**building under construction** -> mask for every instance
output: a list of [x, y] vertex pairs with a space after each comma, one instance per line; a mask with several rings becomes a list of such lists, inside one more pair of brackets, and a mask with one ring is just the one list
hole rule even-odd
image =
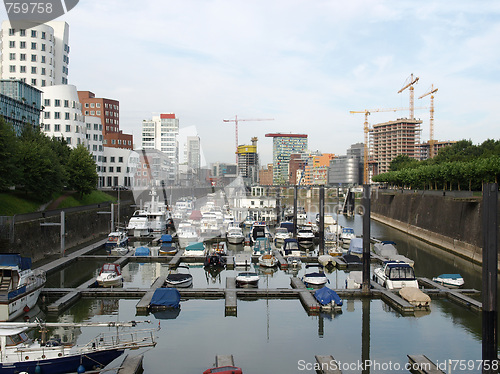
[[242, 145], [238, 146], [238, 151], [237, 155], [238, 163], [238, 171], [239, 175], [243, 177], [247, 183], [252, 184], [258, 183], [259, 162], [257, 150], [257, 144], [258, 138], [254, 136], [251, 140], [253, 145]]
[[419, 159], [420, 155], [417, 146], [420, 142], [421, 125], [422, 121], [417, 119], [407, 119], [403, 118], [392, 121], [377, 124], [373, 125], [373, 129], [370, 132], [370, 140], [369, 163], [371, 166], [371, 172], [372, 176], [389, 171], [389, 167], [392, 160], [399, 155], [406, 155], [412, 158]]

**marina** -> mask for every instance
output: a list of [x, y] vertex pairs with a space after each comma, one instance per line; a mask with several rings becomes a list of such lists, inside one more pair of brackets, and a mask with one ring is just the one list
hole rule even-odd
[[[144, 352], [142, 362], [145, 372], [155, 372], [162, 366], [157, 356], [170, 357], [169, 366], [173, 372], [204, 372], [218, 352], [229, 352], [238, 359], [238, 366], [246, 372], [263, 372], [271, 370], [278, 372], [300, 372], [301, 360], [312, 365], [318, 356], [334, 356], [339, 363], [358, 362], [362, 353], [369, 349], [370, 359], [382, 362], [389, 360], [404, 365], [408, 354], [427, 354], [432, 361], [439, 363], [450, 357], [457, 357], [457, 347], [432, 343], [432, 335], [441, 336], [438, 331], [461, 340], [460, 354], [471, 359], [480, 355], [480, 303], [477, 299], [480, 286], [480, 268], [448, 254], [438, 256], [440, 272], [461, 273], [466, 281], [464, 289], [450, 289], [430, 280], [438, 273], [427, 266], [426, 259], [416, 260], [415, 271], [419, 284], [432, 299], [429, 309], [416, 308], [404, 300], [396, 293], [386, 289], [372, 281], [371, 298], [366, 298], [360, 289], [346, 289], [346, 281], [350, 270], [340, 267], [341, 257], [334, 257], [337, 267], [324, 269], [329, 288], [334, 289], [345, 302], [340, 311], [322, 312], [312, 293], [300, 280], [305, 273], [305, 264], [317, 262], [318, 247], [314, 248], [310, 256], [300, 258], [303, 262], [299, 268], [290, 267], [282, 256], [279, 267], [266, 269], [258, 265], [257, 256], [252, 256], [251, 266], [239, 266], [211, 271], [203, 267], [203, 257], [184, 257], [181, 250], [174, 256], [109, 256], [94, 244], [78, 253], [78, 259], [72, 259], [70, 254], [65, 258], [67, 265], [61, 265], [61, 260], [43, 267], [48, 272], [47, 283], [42, 295], [48, 320], [72, 319], [76, 310], [86, 310], [86, 319], [90, 321], [139, 319], [157, 319], [149, 312], [148, 305], [155, 288], [163, 284], [170, 269], [182, 264], [188, 264], [193, 278], [193, 287], [179, 289], [181, 297], [180, 309], [165, 320], [159, 319], [158, 344], [154, 349]], [[378, 223], [372, 222], [372, 236], [380, 240], [395, 240], [402, 254], [414, 259], [417, 248], [434, 264], [437, 249]], [[88, 287], [95, 282], [96, 272], [105, 262], [114, 262], [122, 265], [123, 287], [103, 288]], [[199, 346], [200, 355], [190, 362], [177, 362], [174, 357], [181, 354], [180, 347], [193, 344], [192, 340], [204, 342], [210, 334], [218, 334], [216, 351], [206, 352], [206, 347]], [[405, 328], [427, 331], [425, 337], [406, 341], [390, 339], [392, 327], [380, 334], [382, 326], [394, 326]], [[260, 277], [258, 287], [237, 288], [235, 278], [241, 270], [256, 272]], [[228, 245], [227, 258], [246, 252], [244, 245]], [[360, 233], [360, 217], [339, 217], [339, 221], [346, 220], [356, 231]], [[372, 258], [371, 273], [383, 259], [374, 254]], [[181, 346], [172, 348], [168, 339], [175, 339]], [[307, 345], [295, 346], [293, 341], [307, 341]], [[344, 367], [342, 373], [360, 372]], [[369, 328], [362, 323], [363, 318], [369, 318]], [[244, 339], [245, 344], [235, 344], [236, 339]], [[262, 360], [253, 360], [255, 354], [261, 355]], [[293, 352], [294, 361], [290, 357], [286, 352]], [[133, 246], [148, 245], [145, 241]], [[257, 331], [252, 325], [261, 326]], [[237, 331], [236, 335], [228, 331]]]

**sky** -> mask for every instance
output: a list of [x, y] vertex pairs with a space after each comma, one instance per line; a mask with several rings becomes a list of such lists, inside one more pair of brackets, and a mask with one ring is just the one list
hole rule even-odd
[[[206, 162], [233, 162], [235, 147], [235, 125], [223, 119], [270, 119], [263, 121], [239, 121], [239, 144], [251, 144], [251, 137], [257, 136], [261, 165], [272, 162], [272, 138], [265, 138], [266, 133], [307, 133], [309, 150], [343, 155], [352, 143], [363, 142], [364, 114], [350, 114], [351, 110], [409, 108], [409, 90], [398, 93], [412, 74], [420, 79], [415, 86], [415, 107], [426, 107], [415, 111], [415, 117], [423, 119], [421, 139], [426, 142], [429, 138], [430, 95], [418, 100], [433, 85], [439, 89], [435, 96], [435, 140], [471, 139], [476, 145], [489, 138], [500, 139], [499, 122], [495, 116], [500, 97], [500, 1], [490, 1], [338, 0], [81, 0], [75, 8], [57, 20], [66, 21], [70, 27], [70, 47], [69, 82], [81, 90], [90, 90], [100, 97], [120, 100], [120, 126], [123, 131], [134, 135], [134, 143], [140, 147], [141, 121], [159, 113], [175, 113], [181, 128], [194, 126], [200, 137]], [[370, 125], [409, 116], [409, 110], [373, 113], [369, 117]]]

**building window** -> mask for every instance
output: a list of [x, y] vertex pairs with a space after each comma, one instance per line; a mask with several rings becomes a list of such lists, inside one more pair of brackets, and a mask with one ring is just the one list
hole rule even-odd
[[31, 50], [36, 50], [37, 48], [37, 43], [36, 42], [32, 42], [31, 45]]
[[10, 53], [9, 56], [10, 60], [15, 60], [16, 58], [16, 54], [14, 53]]
[[50, 112], [44, 112], [44, 118], [46, 119], [50, 119]]
[[114, 163], [115, 161], [115, 157], [113, 156], [111, 157], [110, 158], [110, 162]]
[[26, 30], [24, 29], [20, 29], [20, 36], [23, 36], [23, 38], [26, 34]]
[[31, 37], [32, 37], [36, 38], [37, 36], [37, 31], [35, 30], [31, 30]]
[[109, 168], [109, 172], [114, 172], [114, 167], [110, 166]]
[[65, 129], [66, 128], [65, 132], [66, 131], [67, 132], [71, 132], [71, 125], [66, 125]]
[[38, 85], [37, 84], [37, 80], [36, 79], [32, 79], [31, 82], [33, 83], [30, 83], [34, 86]]
[[46, 69], [45, 68], [41, 68], [41, 75], [46, 75]]
[[41, 56], [41, 62], [44, 63], [46, 62], [45, 56]]
[[86, 116], [87, 115], [89, 114], [89, 111], [86, 111], [84, 112]]
[[37, 55], [33, 54], [31, 56], [31, 60], [32, 62], [36, 62], [37, 60]]
[[10, 65], [9, 68], [9, 72], [14, 73], [16, 72], [16, 66], [14, 65]]
[[26, 54], [20, 54], [20, 61], [26, 61]]
[[26, 73], [26, 66], [20, 66], [20, 73]]
[[65, 112], [65, 120], [70, 120], [70, 113], [69, 112]]
[[121, 171], [121, 167], [117, 167], [116, 170], [119, 174]]
[[11, 36], [15, 35], [15, 29], [11, 28], [9, 30], [9, 35]]
[[116, 144], [116, 140], [114, 139], [112, 139], [111, 142], [112, 145], [115, 145]]
[[41, 46], [41, 51], [45, 51], [46, 49], [46, 44], [42, 43]]
[[54, 119], [60, 119], [60, 112], [54, 112]]
[[64, 100], [64, 107], [68, 108], [69, 106], [69, 100]]
[[85, 108], [89, 108], [89, 104], [87, 103], [85, 103]]
[[42, 82], [41, 86], [44, 87], [46, 86], [46, 80], [42, 80]]
[[101, 104], [100, 103], [96, 103], [96, 108], [100, 108], [101, 106]]
[[44, 106], [50, 106], [50, 99], [44, 99]]
[[96, 115], [101, 115], [101, 111], [96, 111]]
[[22, 49], [26, 49], [26, 42], [22, 41], [20, 43], [20, 48]]
[[[9, 47], [11, 48], [15, 48], [15, 41], [9, 41]], [[21, 46], [22, 44], [24, 42], [21, 42]]]
[[93, 115], [91, 116], [95, 115], [95, 111], [90, 111], [90, 115]]
[[71, 137], [67, 137], [66, 140], [67, 144], [70, 145], [71, 143]]
[[123, 157], [119, 157], [119, 161], [117, 162], [122, 163], [123, 163]]
[[60, 130], [60, 125], [59, 124], [55, 124], [54, 127], [54, 132], [59, 132]]
[[46, 32], [44, 32], [42, 31], [41, 35], [41, 39], [46, 39]]
[[91, 108], [95, 108], [95, 103], [91, 103], [90, 106]]
[[31, 74], [37, 74], [37, 68], [35, 67], [31, 67]]
[[60, 99], [55, 99], [54, 104], [55, 107], [59, 107], [61, 106], [61, 102]]
[[46, 130], [44, 131], [50, 132], [50, 124], [45, 124], [44, 129]]

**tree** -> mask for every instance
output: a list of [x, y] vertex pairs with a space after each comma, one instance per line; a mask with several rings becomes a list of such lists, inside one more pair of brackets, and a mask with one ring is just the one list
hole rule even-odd
[[98, 180], [98, 175], [96, 171], [96, 165], [91, 154], [89, 152], [84, 146], [80, 144], [76, 148], [72, 150], [67, 164], [68, 178], [68, 186], [78, 192], [80, 196], [80, 200], [83, 196], [83, 195], [91, 193], [96, 188]]
[[12, 186], [14, 186], [19, 176], [19, 170], [17, 167], [17, 159], [19, 142], [11, 125], [5, 122], [4, 118], [0, 116], [0, 190], [4, 190]]
[[399, 171], [403, 169], [406, 169], [413, 168], [417, 167], [419, 162], [415, 159], [411, 158], [408, 155], [404, 154], [403, 155], [399, 155], [392, 160], [389, 167], [389, 171]]

